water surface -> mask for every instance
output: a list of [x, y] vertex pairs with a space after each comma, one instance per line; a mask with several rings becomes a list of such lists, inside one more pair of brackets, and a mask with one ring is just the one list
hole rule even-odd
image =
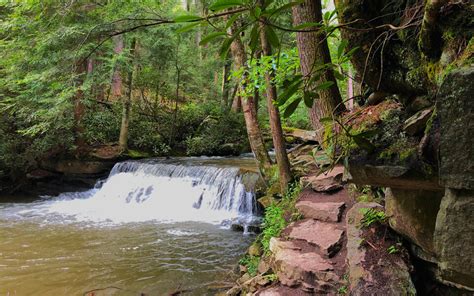
[[253, 193], [247, 191], [240, 181], [238, 168], [208, 164], [204, 166], [194, 161], [185, 165], [157, 162], [128, 163], [117, 165], [101, 187], [82, 192], [69, 193], [25, 203], [0, 203], [0, 295], [84, 295], [87, 291], [96, 290], [94, 295], [166, 295], [177, 290], [187, 291], [184, 295], [214, 295], [218, 288], [232, 284], [233, 276], [232, 271], [238, 259], [252, 240], [254, 236], [228, 230], [229, 221], [235, 219], [247, 220], [255, 218], [255, 209]]

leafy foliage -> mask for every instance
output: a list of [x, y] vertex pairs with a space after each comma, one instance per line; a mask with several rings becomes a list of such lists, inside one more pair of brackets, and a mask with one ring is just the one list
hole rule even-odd
[[361, 221], [361, 226], [364, 227], [370, 227], [372, 224], [377, 223], [383, 223], [386, 221], [387, 217], [384, 211], [371, 208], [364, 208], [360, 209], [360, 211], [364, 216], [362, 220]]

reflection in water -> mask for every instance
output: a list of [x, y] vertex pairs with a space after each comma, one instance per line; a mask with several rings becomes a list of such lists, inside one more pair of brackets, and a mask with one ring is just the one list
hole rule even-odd
[[230, 280], [229, 272], [252, 238], [223, 228], [221, 222], [236, 219], [248, 222], [255, 219], [255, 203], [253, 193], [246, 190], [242, 184], [236, 168], [186, 166], [175, 164], [128, 162], [117, 165], [102, 187], [79, 193], [66, 193], [56, 198], [23, 204], [0, 204], [0, 295], [82, 295], [85, 291], [110, 287], [95, 295], [136, 295], [142, 293], [149, 295], [164, 295], [177, 289], [189, 290], [188, 295], [212, 295], [209, 286], [221, 286]]

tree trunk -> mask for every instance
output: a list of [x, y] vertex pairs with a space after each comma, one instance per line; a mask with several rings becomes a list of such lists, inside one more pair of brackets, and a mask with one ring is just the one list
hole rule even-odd
[[122, 117], [120, 133], [119, 140], [119, 145], [122, 151], [128, 151], [128, 137], [130, 117], [130, 113], [132, 97], [133, 83], [134, 62], [136, 49], [136, 38], [133, 38], [131, 42], [130, 49], [130, 66], [128, 70], [127, 85], [127, 93], [125, 97], [123, 97], [122, 108]]
[[222, 110], [226, 111], [227, 113], [229, 104], [229, 76], [230, 72], [231, 64], [230, 60], [226, 60], [224, 66], [223, 65], [222, 82], [221, 86], [222, 100], [221, 102], [222, 106]]
[[[264, 144], [262, 134], [258, 123], [254, 100], [253, 96], [249, 96], [241, 100], [247, 132], [250, 144], [259, 166], [261, 172], [265, 173], [272, 163]], [[234, 59], [236, 68], [238, 69], [246, 67], [246, 60], [245, 49], [240, 37], [236, 37], [231, 45], [231, 52]], [[246, 76], [245, 71], [240, 86], [243, 93], [246, 86]], [[232, 29], [233, 33], [236, 32], [235, 28]]]
[[83, 101], [84, 97], [84, 92], [82, 88], [81, 88], [84, 82], [88, 66], [87, 61], [81, 61], [76, 64], [76, 75], [77, 73], [76, 86], [77, 90], [74, 99], [74, 134], [76, 149], [76, 154], [79, 156], [86, 145], [86, 141], [84, 137], [84, 127], [82, 122], [85, 112], [85, 106]]
[[[115, 100], [122, 97], [122, 83], [121, 70], [119, 64], [120, 63], [115, 63], [113, 71], [112, 82], [111, 91], [112, 99]], [[117, 55], [121, 55], [123, 51], [124, 47], [123, 35], [118, 35], [113, 37], [114, 49], [114, 54]]]
[[[273, 71], [268, 71], [265, 73], [266, 91], [266, 96], [271, 129], [273, 142], [275, 150], [277, 164], [279, 172], [279, 176], [281, 192], [286, 192], [288, 185], [291, 181], [292, 177], [291, 176], [290, 164], [286, 150], [286, 145], [281, 124], [279, 109], [275, 104], [277, 100], [277, 90], [273, 81], [275, 75]], [[265, 20], [264, 18], [260, 25], [260, 36], [263, 56], [272, 56], [272, 51], [271, 46], [267, 38], [265, 30]]]
[[[318, 141], [322, 144], [324, 136], [324, 128], [320, 121], [321, 118], [330, 117], [344, 111], [345, 107], [342, 101], [335, 77], [332, 70], [324, 70], [318, 82], [310, 86], [310, 90], [314, 90], [317, 84], [332, 81], [333, 85], [327, 89], [319, 91], [319, 99], [315, 99], [312, 107], [309, 111], [310, 123], [317, 133]], [[305, 79], [309, 80], [314, 73], [314, 69], [323, 64], [331, 63], [331, 59], [325, 33], [321, 30], [317, 32], [298, 32], [296, 40], [299, 52], [301, 69]], [[305, 0], [302, 4], [293, 6], [292, 10], [293, 22], [295, 26], [305, 23], [311, 22], [316, 23], [322, 21], [322, 9], [320, 0]], [[315, 27], [310, 28], [315, 30]]]

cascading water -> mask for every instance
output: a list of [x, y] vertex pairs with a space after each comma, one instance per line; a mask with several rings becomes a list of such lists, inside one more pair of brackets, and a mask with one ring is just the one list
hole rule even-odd
[[239, 224], [246, 225], [253, 222], [257, 211], [254, 192], [247, 190], [242, 181], [239, 168], [232, 167], [201, 166], [161, 162], [152, 162], [126, 161], [115, 165], [108, 178], [93, 189], [80, 194], [79, 199], [77, 193], [62, 193], [55, 202], [50, 204], [46, 210], [51, 213], [58, 213], [72, 217], [77, 220], [106, 221], [114, 223], [152, 221], [172, 222], [195, 221], [229, 224], [237, 220]]
[[47, 197], [31, 202], [0, 203], [0, 295], [85, 295], [87, 291], [109, 286], [104, 295], [140, 295], [168, 295], [181, 286], [191, 291], [189, 295], [214, 295], [210, 287], [224, 285], [229, 281], [229, 273], [251, 241], [252, 237], [224, 229], [231, 223], [243, 225], [257, 223], [255, 198], [252, 188], [259, 175], [251, 172], [255, 167], [253, 158], [203, 158], [199, 157], [167, 160], [129, 161], [116, 164], [107, 179], [96, 183], [96, 187], [87, 191], [64, 193], [56, 197]]

